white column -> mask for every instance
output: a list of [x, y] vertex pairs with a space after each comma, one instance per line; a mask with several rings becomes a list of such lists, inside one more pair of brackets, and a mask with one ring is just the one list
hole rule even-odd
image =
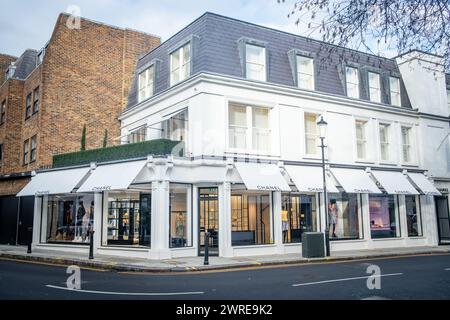
[[362, 220], [360, 223], [362, 223], [363, 239], [367, 241], [366, 243], [366, 247], [370, 247], [371, 235], [370, 219], [369, 204], [369, 194], [361, 194], [361, 205], [360, 203], [361, 208]]
[[47, 241], [47, 230], [48, 210], [48, 195], [46, 195], [42, 197], [42, 207], [41, 205], [42, 211], [41, 217], [40, 236], [40, 242], [42, 243], [46, 243]]
[[398, 210], [399, 220], [400, 220], [398, 225], [400, 228], [397, 232], [397, 236], [404, 237], [402, 238], [407, 238], [408, 236], [407, 220], [406, 215], [406, 205], [405, 196], [403, 195], [399, 195], [397, 199]]
[[[192, 232], [192, 245], [196, 250], [197, 253], [198, 249], [199, 240], [198, 237], [199, 224], [198, 226], [199, 218], [199, 203], [198, 198], [199, 200], [198, 191], [198, 187], [194, 186], [193, 185], [192, 192], [192, 197], [190, 198], [190, 202], [191, 200], [193, 205], [188, 208], [192, 208], [192, 215], [191, 213], [192, 221], [190, 225], [189, 224], [188, 235]], [[192, 225], [192, 228], [189, 226]]]
[[433, 246], [437, 246], [439, 242], [438, 226], [434, 196], [420, 196], [422, 227], [422, 232], [423, 236], [427, 238], [427, 243]]
[[273, 218], [273, 235], [274, 243], [277, 247], [277, 253], [281, 253], [280, 254], [284, 253], [283, 237], [282, 230], [281, 201], [281, 192], [273, 192], [273, 198], [272, 196], [273, 202], [272, 206], [273, 210], [272, 216]]
[[165, 259], [170, 258], [169, 239], [169, 181], [152, 181], [152, 210], [151, 219], [152, 223], [151, 228], [151, 244], [150, 259]]
[[93, 247], [94, 251], [94, 254], [96, 254], [98, 249], [102, 244], [102, 235], [103, 231], [102, 229], [104, 212], [103, 214], [103, 194], [101, 193], [95, 193], [94, 196], [94, 215], [93, 219], [94, 241]]
[[232, 229], [231, 220], [231, 184], [228, 182], [224, 182], [222, 186], [221, 184], [218, 189], [219, 203], [219, 255], [223, 257], [232, 257], [233, 255], [231, 236]]
[[35, 197], [34, 206], [33, 229], [32, 234], [32, 243], [33, 247], [38, 244], [40, 243], [40, 239], [41, 221], [41, 216], [42, 212], [41, 211], [41, 207], [43, 202], [42, 197], [36, 197], [38, 196]]

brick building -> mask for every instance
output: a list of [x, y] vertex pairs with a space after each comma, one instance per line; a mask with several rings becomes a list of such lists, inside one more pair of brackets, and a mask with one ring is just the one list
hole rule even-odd
[[[108, 130], [108, 145], [120, 143], [120, 124], [118, 117], [125, 107], [129, 89], [136, 63], [139, 56], [160, 44], [160, 37], [128, 29], [123, 29], [81, 18], [80, 28], [73, 28], [68, 24], [69, 14], [60, 14], [56, 22], [51, 38], [41, 51], [27, 50], [18, 58], [6, 55], [0, 55], [0, 225], [8, 224], [5, 220], [17, 221], [16, 212], [21, 211], [12, 202], [17, 201], [14, 196], [29, 180], [33, 170], [51, 166], [53, 155], [80, 150], [83, 127], [86, 126], [86, 150], [102, 146], [105, 130]], [[14, 241], [4, 239], [2, 227], [0, 231], [0, 242], [10, 243]]]

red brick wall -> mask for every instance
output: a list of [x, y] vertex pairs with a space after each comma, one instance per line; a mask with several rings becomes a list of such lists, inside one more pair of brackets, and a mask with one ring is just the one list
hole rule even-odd
[[5, 80], [5, 75], [6, 69], [10, 66], [11, 62], [13, 62], [17, 60], [17, 58], [15, 57], [3, 54], [0, 54], [0, 86]]

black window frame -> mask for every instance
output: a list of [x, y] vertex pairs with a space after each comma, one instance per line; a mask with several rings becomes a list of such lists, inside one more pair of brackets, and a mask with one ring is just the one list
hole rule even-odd
[[0, 164], [2, 163], [3, 159], [3, 152], [4, 150], [3, 143], [0, 143]]
[[[29, 163], [32, 163], [36, 161], [37, 155], [37, 135], [35, 135], [28, 140], [30, 140], [29, 153]], [[33, 139], [35, 144], [34, 149], [33, 147]]]
[[0, 125], [4, 124], [5, 123], [6, 113], [6, 99], [1, 103], [0, 108]]
[[32, 102], [31, 104], [32, 98], [32, 93], [30, 93], [26, 96], [25, 107], [25, 119], [29, 119], [32, 115]]
[[[29, 148], [29, 143], [30, 139], [26, 139], [23, 144], [23, 159], [22, 157], [23, 165], [25, 166], [29, 164], [29, 153], [30, 155]], [[26, 148], [26, 153], [25, 151]]]
[[37, 86], [33, 91], [33, 97], [32, 114], [33, 114], [37, 113], [39, 110], [40, 92], [40, 86]]

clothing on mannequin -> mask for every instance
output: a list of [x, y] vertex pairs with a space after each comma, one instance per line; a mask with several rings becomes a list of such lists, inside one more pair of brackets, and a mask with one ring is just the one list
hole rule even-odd
[[335, 199], [331, 199], [329, 204], [328, 206], [328, 210], [329, 226], [331, 226], [332, 232], [332, 237], [336, 238], [337, 237], [335, 231], [336, 233], [336, 228], [338, 211], [336, 201]]
[[78, 241], [78, 242], [82, 241], [82, 231], [83, 217], [85, 216], [86, 212], [83, 201], [79, 201], [79, 206], [77, 211], [76, 220], [76, 231], [75, 240], [73, 241]]

